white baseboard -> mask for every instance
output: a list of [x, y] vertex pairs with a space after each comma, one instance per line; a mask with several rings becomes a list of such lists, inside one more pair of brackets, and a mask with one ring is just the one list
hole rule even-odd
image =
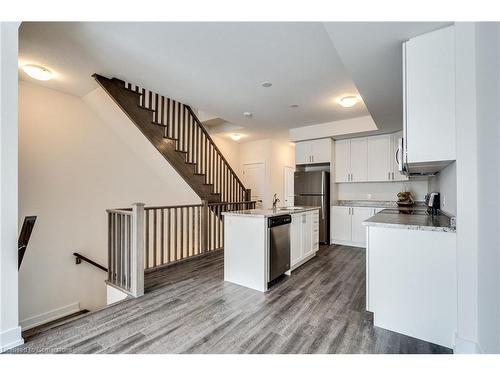
[[454, 354], [481, 354], [481, 350], [479, 344], [471, 340], [465, 339], [458, 336], [456, 336], [455, 339], [455, 343]]
[[21, 335], [21, 327], [20, 326], [1, 332], [0, 333], [0, 353], [4, 352], [8, 350], [23, 344], [24, 342]]
[[49, 322], [80, 311], [80, 305], [78, 301], [73, 303], [41, 314], [23, 320], [20, 323], [23, 331]]
[[340, 245], [347, 246], [364, 248], [366, 247], [365, 244], [358, 243], [349, 241], [335, 240], [332, 239], [330, 242], [332, 245]]

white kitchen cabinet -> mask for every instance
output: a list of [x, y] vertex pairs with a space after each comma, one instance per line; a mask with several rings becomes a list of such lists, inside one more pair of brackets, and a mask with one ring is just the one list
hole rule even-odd
[[306, 164], [331, 163], [331, 138], [325, 138], [323, 139], [297, 142], [295, 146], [296, 160], [296, 165]]
[[392, 181], [393, 173], [393, 168], [390, 157], [391, 143], [391, 135], [382, 135], [378, 136], [367, 137], [367, 162], [368, 166], [367, 171], [367, 181]]
[[315, 210], [302, 213], [292, 214], [291, 233], [291, 269], [296, 268], [314, 256], [319, 249], [319, 210]]
[[348, 139], [346, 140], [339, 140], [335, 141], [335, 158], [334, 162], [335, 178], [335, 182], [350, 182], [350, 140]]
[[357, 207], [333, 206], [331, 210], [331, 243], [351, 246], [362, 247], [366, 247], [366, 228], [362, 223], [375, 214], [375, 209], [370, 207]]
[[403, 131], [402, 131], [391, 134], [391, 141], [390, 152], [389, 156], [391, 164], [392, 172], [391, 176], [393, 181], [406, 181], [409, 179], [407, 175], [399, 172], [399, 163], [402, 163], [403, 161], [402, 155], [399, 155], [398, 146], [399, 148], [399, 139], [403, 137]]
[[367, 162], [367, 138], [356, 138], [350, 140], [350, 164], [351, 182], [362, 182], [367, 181], [367, 171], [368, 167]]
[[352, 227], [351, 232], [351, 241], [364, 247], [366, 246], [366, 227], [362, 223], [366, 220], [373, 216], [373, 208], [361, 207], [353, 207], [351, 210], [351, 223]]
[[413, 163], [432, 163], [456, 160], [455, 122], [455, 43], [454, 26], [450, 26], [411, 39], [403, 45], [403, 58], [404, 86], [403, 90], [404, 106], [404, 124], [406, 155], [409, 166]]
[[311, 146], [309, 141], [303, 141], [301, 142], [297, 142], [295, 145], [295, 161], [296, 165], [306, 164], [310, 164]]
[[334, 241], [349, 242], [351, 239], [351, 218], [350, 214], [351, 210], [351, 207], [339, 206], [333, 206], [331, 212], [331, 233], [332, 243], [338, 243]]
[[357, 139], [339, 140], [335, 142], [335, 182], [361, 182], [367, 180], [367, 138], [355, 138]]
[[303, 255], [302, 252], [302, 216], [303, 215], [299, 214], [292, 215], [292, 220], [290, 230], [290, 235], [291, 257], [291, 265], [292, 267], [296, 264], [301, 260]]

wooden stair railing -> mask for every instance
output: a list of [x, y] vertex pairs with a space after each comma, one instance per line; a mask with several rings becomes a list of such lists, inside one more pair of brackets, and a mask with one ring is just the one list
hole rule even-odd
[[250, 190], [245, 188], [243, 184], [222, 154], [192, 109], [187, 105], [132, 84], [115, 78], [109, 79], [97, 74], [92, 75], [100, 85], [173, 167], [193, 189], [201, 199], [210, 203], [227, 202], [241, 202], [251, 200]]

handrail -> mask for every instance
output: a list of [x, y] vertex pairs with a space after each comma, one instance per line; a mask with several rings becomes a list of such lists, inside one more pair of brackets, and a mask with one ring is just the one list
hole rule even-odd
[[255, 201], [247, 201], [229, 202], [216, 202], [208, 203], [208, 206], [215, 206], [234, 205], [240, 205], [256, 203], [257, 201], [253, 200]]
[[80, 254], [81, 253], [74, 252], [73, 254], [76, 258], [75, 262], [77, 263], [75, 264], [80, 264], [82, 260], [102, 270], [106, 272], [108, 272], [108, 269], [105, 267], [86, 257]]
[[201, 128], [203, 132], [210, 141], [214, 148], [220, 155], [222, 159], [233, 174], [237, 182], [246, 190], [245, 186], [244, 185], [232, 168], [224, 156], [208, 133], [203, 125], [189, 105], [185, 105], [188, 111], [192, 116], [198, 124], [199, 127]]
[[163, 206], [152, 206], [144, 207], [145, 210], [164, 209], [179, 208], [200, 207], [203, 206], [201, 205], [203, 204], [191, 204], [187, 205], [181, 205]]
[[24, 220], [20, 235], [18, 241], [18, 270], [19, 270], [27, 248], [31, 234], [37, 218], [37, 216], [26, 216]]

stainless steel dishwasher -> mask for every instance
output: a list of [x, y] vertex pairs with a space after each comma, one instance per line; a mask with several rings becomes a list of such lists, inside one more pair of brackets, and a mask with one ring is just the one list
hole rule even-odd
[[269, 277], [268, 281], [271, 282], [290, 269], [290, 231], [291, 215], [281, 215], [268, 218], [269, 244], [269, 257], [270, 261], [269, 272]]

